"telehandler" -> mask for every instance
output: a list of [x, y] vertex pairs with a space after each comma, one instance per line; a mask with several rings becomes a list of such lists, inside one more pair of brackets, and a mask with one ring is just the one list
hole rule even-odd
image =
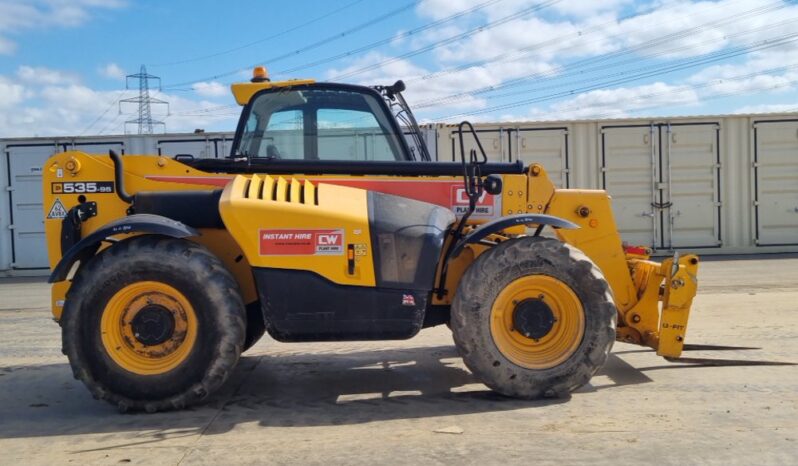
[[[587, 383], [604, 363], [615, 340], [651, 347], [661, 356], [678, 359], [682, 351], [692, 299], [696, 293], [698, 257], [678, 254], [659, 263], [649, 260], [650, 250], [622, 244], [606, 191], [555, 188], [542, 165], [488, 162], [473, 127], [465, 121], [459, 126], [461, 162], [433, 162], [402, 94], [404, 83], [372, 87], [301, 80], [271, 82], [259, 66], [251, 82], [232, 84], [232, 92], [243, 109], [229, 158], [217, 159], [66, 152], [55, 154], [44, 166], [45, 225], [52, 273], [52, 311], [62, 330], [63, 349], [75, 374], [95, 396], [126, 410], [153, 412], [196, 404], [218, 389], [235, 368], [240, 355], [266, 333], [280, 342], [405, 339], [432, 325], [448, 324], [464, 362], [478, 379], [500, 394], [521, 398], [560, 397]], [[478, 148], [466, 154], [462, 135], [473, 134]]]

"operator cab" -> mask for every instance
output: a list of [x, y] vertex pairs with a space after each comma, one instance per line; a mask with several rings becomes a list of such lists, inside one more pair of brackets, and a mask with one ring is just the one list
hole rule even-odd
[[319, 83], [286, 88], [276, 88], [264, 89], [253, 96], [243, 113], [237, 135], [237, 157], [295, 160], [403, 161], [412, 160], [402, 132], [378, 92], [371, 88], [340, 84]]
[[[414, 116], [402, 95], [405, 85], [401, 80], [392, 85], [371, 87], [337, 83], [318, 83], [311, 79], [271, 81], [264, 67], [255, 67], [251, 82], [232, 84], [232, 91], [237, 102], [243, 108], [229, 157], [222, 159], [193, 159], [180, 161], [202, 171], [229, 173], [310, 174], [444, 176], [469, 176], [464, 153], [460, 163], [433, 161]], [[525, 173], [523, 163], [500, 163], [488, 162], [481, 147], [482, 159], [468, 161], [481, 165], [476, 175]], [[476, 132], [471, 128], [470, 133], [478, 141]]]
[[[317, 83], [312, 80], [296, 80], [271, 82], [264, 67], [255, 67], [251, 83], [234, 84], [232, 89], [238, 103], [244, 106], [231, 153], [232, 158], [252, 160], [332, 161], [381, 161], [396, 162], [400, 161], [429, 160], [428, 152], [414, 118], [401, 95], [404, 85], [401, 81], [392, 86], [369, 87], [334, 83]], [[409, 137], [413, 147], [408, 146], [405, 134]], [[400, 127], [398, 121], [404, 124], [405, 128]]]

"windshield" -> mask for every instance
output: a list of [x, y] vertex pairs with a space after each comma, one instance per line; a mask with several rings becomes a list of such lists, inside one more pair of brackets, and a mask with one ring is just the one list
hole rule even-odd
[[354, 89], [315, 87], [310, 89], [293, 89], [265, 92], [255, 97], [250, 105], [250, 110], [243, 128], [237, 154], [251, 158], [287, 159], [292, 160], [344, 160], [357, 161], [378, 160], [387, 161], [408, 160], [401, 142], [402, 136], [382, 101], [374, 95]]

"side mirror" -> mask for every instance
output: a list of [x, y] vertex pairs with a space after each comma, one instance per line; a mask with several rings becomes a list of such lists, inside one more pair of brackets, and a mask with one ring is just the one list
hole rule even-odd
[[397, 80], [391, 88], [392, 93], [400, 93], [405, 91], [406, 87], [405, 83], [401, 80]]
[[394, 84], [390, 86], [386, 86], [382, 88], [385, 92], [386, 95], [389, 99], [394, 100], [396, 94], [402, 92], [407, 88], [402, 80], [397, 80]]

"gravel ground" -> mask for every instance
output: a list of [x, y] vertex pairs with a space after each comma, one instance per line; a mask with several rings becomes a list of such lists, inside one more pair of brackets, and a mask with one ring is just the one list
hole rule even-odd
[[[245, 354], [236, 373], [223, 390], [202, 406], [176, 413], [120, 415], [112, 406], [93, 400], [86, 389], [72, 378], [67, 360], [60, 352], [60, 328], [50, 319], [48, 285], [39, 279], [5, 279], [0, 286], [0, 464], [221, 464], [244, 463], [363, 464], [494, 464], [505, 463], [568, 464], [798, 464], [798, 366], [699, 367], [669, 363], [642, 348], [617, 343], [605, 368], [587, 385], [567, 399], [529, 402], [502, 398], [474, 380], [457, 354], [446, 326], [425, 330], [414, 339], [396, 342], [284, 344], [265, 338]], [[749, 259], [729, 258], [702, 262], [699, 286], [687, 342], [762, 347], [759, 351], [696, 352], [690, 356], [798, 362], [798, 256], [763, 256]]]

